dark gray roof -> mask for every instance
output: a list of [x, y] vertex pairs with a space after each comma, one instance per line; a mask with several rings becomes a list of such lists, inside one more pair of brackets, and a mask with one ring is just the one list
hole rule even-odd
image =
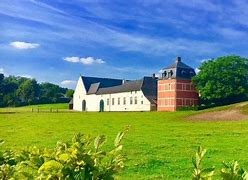
[[170, 65], [171, 66], [168, 66], [165, 68], [164, 69], [180, 68], [187, 69], [193, 69], [191, 67], [187, 65], [180, 61], [176, 61], [175, 63]]
[[189, 66], [181, 62], [181, 58], [179, 57], [177, 57], [177, 59], [175, 63], [163, 69], [162, 70], [162, 79], [184, 79], [189, 80], [194, 76], [196, 75], [195, 70]]
[[[90, 88], [92, 93], [97, 87], [97, 89], [99, 88], [103, 88], [115, 86], [121, 85], [123, 80], [119, 79], [103, 78], [93, 77], [81, 76], [83, 82], [86, 90], [88, 94]], [[97, 85], [98, 84], [94, 85], [91, 89], [92, 84], [95, 84], [95, 83], [99, 83], [98, 88]]]
[[139, 91], [141, 89], [143, 81], [143, 79], [139, 80], [127, 81], [121, 85], [112, 87], [104, 88], [100, 88], [97, 92], [96, 94], [109, 94], [122, 92]]

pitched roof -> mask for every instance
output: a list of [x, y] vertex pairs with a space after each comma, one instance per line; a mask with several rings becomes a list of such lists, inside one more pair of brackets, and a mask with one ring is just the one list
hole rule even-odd
[[175, 63], [161, 70], [163, 71], [162, 75], [162, 79], [184, 79], [189, 80], [194, 76], [196, 75], [195, 70], [191, 67], [187, 65], [182, 62], [180, 57], [177, 57], [177, 59]]
[[143, 81], [143, 79], [139, 80], [127, 81], [121, 85], [112, 87], [104, 88], [100, 88], [97, 92], [96, 94], [109, 94], [122, 92], [139, 91], [141, 89]]
[[[91, 93], [94, 92], [95, 89], [102, 88], [110, 87], [115, 86], [121, 85], [123, 80], [119, 79], [104, 78], [94, 77], [81, 76], [81, 78], [83, 82], [87, 93], [89, 92], [90, 88], [91, 88], [91, 92], [90, 90]], [[95, 84], [92, 88], [90, 87], [93, 85], [91, 84]], [[98, 82], [99, 84], [98, 86], [97, 84]]]
[[179, 68], [188, 69], [193, 69], [191, 67], [187, 65], [180, 61], [176, 61], [175, 63], [170, 65], [163, 69], [166, 69]]

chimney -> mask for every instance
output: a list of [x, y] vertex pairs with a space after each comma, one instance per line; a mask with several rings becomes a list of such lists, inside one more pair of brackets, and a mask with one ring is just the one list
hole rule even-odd
[[181, 62], [181, 57], [178, 56], [176, 59], [176, 63]]
[[154, 79], [156, 78], [156, 74], [154, 72], [152, 75], [153, 80]]

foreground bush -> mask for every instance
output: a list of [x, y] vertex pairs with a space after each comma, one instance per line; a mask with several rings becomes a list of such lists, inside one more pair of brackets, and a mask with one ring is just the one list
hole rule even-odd
[[[124, 162], [125, 158], [122, 154], [122, 146], [121, 142], [127, 130], [119, 133], [115, 140], [113, 149], [109, 151], [105, 151], [101, 150], [101, 147], [104, 143], [106, 139], [105, 136], [99, 136], [93, 139], [89, 136], [81, 134], [75, 135], [70, 143], [58, 142], [56, 148], [52, 149], [41, 149], [34, 147], [27, 148], [20, 151], [12, 151], [10, 150], [0, 151], [0, 180], [15, 179], [69, 179], [76, 180], [83, 179], [87, 180], [108, 179], [113, 179], [114, 174], [115, 174], [124, 167]], [[4, 143], [1, 140], [0, 146]]]
[[[214, 176], [215, 171], [215, 167], [211, 167], [203, 168], [201, 164], [205, 154], [206, 154], [207, 150], [201, 147], [199, 147], [194, 158], [193, 157], [192, 161], [194, 168], [192, 175], [192, 180], [212, 180]], [[221, 176], [223, 180], [248, 180], [248, 175], [246, 171], [242, 168], [240, 166], [237, 161], [233, 161], [229, 162], [223, 162], [223, 166], [224, 166], [220, 171], [220, 176]]]

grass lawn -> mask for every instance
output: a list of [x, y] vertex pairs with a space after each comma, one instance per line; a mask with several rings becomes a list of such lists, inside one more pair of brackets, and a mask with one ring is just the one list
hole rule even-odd
[[[31, 108], [27, 106], [25, 110], [15, 113], [5, 113], [7, 108], [0, 109], [0, 139], [5, 140], [4, 148], [10, 148], [19, 149], [26, 146], [54, 147], [57, 141], [61, 140], [65, 141], [70, 140], [73, 135], [78, 132], [94, 135], [105, 134], [108, 140], [104, 148], [110, 148], [117, 133], [127, 125], [131, 125], [131, 128], [124, 141], [124, 152], [128, 155], [127, 167], [118, 175], [118, 179], [190, 179], [192, 170], [191, 159], [199, 145], [203, 146], [209, 149], [204, 162], [205, 166], [210, 166], [214, 165], [220, 169], [222, 160], [238, 160], [242, 166], [248, 169], [248, 160], [247, 156], [248, 148], [248, 121], [204, 122], [199, 122], [188, 121], [183, 118], [199, 112], [147, 112], [85, 113], [75, 112], [77, 113], [64, 112], [54, 113], [46, 112], [39, 113], [35, 112], [24, 112]], [[53, 107], [59, 106], [66, 109], [67, 105], [60, 104]], [[248, 106], [245, 106], [243, 111], [248, 113]], [[8, 109], [8, 112], [15, 111], [15, 109]], [[45, 105], [44, 109], [51, 106]]]

